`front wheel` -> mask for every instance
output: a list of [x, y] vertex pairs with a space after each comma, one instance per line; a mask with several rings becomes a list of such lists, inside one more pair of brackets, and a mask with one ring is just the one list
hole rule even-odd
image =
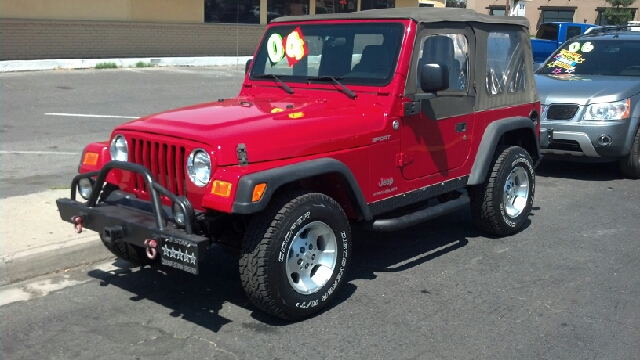
[[625, 177], [633, 179], [640, 179], [640, 127], [636, 133], [629, 155], [626, 156], [620, 160], [620, 167], [621, 171]]
[[350, 255], [351, 239], [349, 223], [341, 207], [331, 198], [323, 194], [300, 191], [295, 191], [276, 196], [266, 210], [252, 219], [244, 236], [240, 265], [241, 278], [245, 291], [252, 303], [262, 310], [283, 319], [298, 320], [317, 312], [329, 304], [344, 281]]
[[496, 153], [491, 172], [483, 184], [476, 185], [469, 188], [472, 214], [475, 224], [482, 230], [491, 234], [503, 236], [517, 232], [524, 224], [531, 211], [535, 189], [535, 178], [532, 161], [528, 153], [521, 147], [514, 146], [500, 149]]

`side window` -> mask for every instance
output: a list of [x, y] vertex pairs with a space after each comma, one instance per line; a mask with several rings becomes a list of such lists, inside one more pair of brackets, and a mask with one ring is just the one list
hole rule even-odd
[[566, 38], [567, 40], [572, 38], [576, 36], [581, 34], [581, 28], [576, 26], [571, 26], [567, 27], [567, 34]]
[[[449, 91], [462, 91], [467, 89], [468, 60], [468, 41], [465, 35], [461, 34], [433, 34], [427, 36], [421, 40], [418, 57], [417, 70], [417, 83], [420, 83], [421, 70], [424, 65], [430, 63], [438, 63], [447, 66], [449, 73]], [[421, 92], [419, 84], [417, 90]]]
[[526, 84], [526, 77], [524, 53], [522, 43], [524, 42], [522, 33], [519, 31], [502, 31], [500, 32], [491, 32], [488, 37], [487, 50], [486, 89], [490, 95], [496, 95], [506, 92], [511, 93], [524, 91]]

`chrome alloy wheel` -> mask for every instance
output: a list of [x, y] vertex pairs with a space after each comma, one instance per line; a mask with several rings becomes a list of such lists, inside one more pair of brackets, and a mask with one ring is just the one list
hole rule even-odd
[[321, 221], [313, 221], [305, 226], [297, 232], [289, 247], [286, 265], [287, 277], [292, 288], [297, 292], [304, 295], [312, 294], [320, 290], [329, 280], [333, 274], [336, 266], [337, 254], [337, 242], [336, 237], [333, 231], [328, 225]]
[[526, 207], [529, 195], [529, 190], [530, 180], [528, 175], [524, 168], [517, 166], [511, 171], [506, 180], [504, 187], [504, 196], [503, 200], [505, 212], [511, 218], [515, 218], [521, 214]]

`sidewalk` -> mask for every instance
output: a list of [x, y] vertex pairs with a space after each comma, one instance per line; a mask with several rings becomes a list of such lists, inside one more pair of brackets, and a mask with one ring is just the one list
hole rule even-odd
[[70, 190], [49, 190], [44, 192], [22, 196], [11, 197], [0, 200], [0, 286], [58, 271], [111, 258], [115, 258], [102, 244], [97, 233], [87, 230], [79, 234], [75, 233], [72, 224], [62, 221], [58, 212], [55, 199], [70, 196]]
[[252, 56], [212, 56], [210, 57], [164, 57], [158, 58], [154, 57], [138, 58], [85, 59], [54, 59], [32, 60], [14, 60], [0, 61], [0, 73], [6, 72], [29, 71], [67, 69], [84, 69], [95, 68], [97, 63], [114, 63], [119, 67], [131, 67], [135, 68], [137, 63], [149, 64], [160, 67], [169, 66], [197, 66], [201, 67], [210, 66], [227, 66], [244, 65]]

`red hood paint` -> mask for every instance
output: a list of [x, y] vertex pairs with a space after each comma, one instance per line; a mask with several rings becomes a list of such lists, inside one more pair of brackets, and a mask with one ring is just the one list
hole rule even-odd
[[231, 99], [191, 106], [147, 116], [122, 125], [115, 129], [114, 134], [121, 130], [159, 134], [196, 141], [209, 146], [216, 152], [217, 165], [221, 166], [238, 164], [236, 149], [239, 143], [245, 143], [249, 161], [253, 163], [265, 161], [299, 157], [369, 145], [371, 141], [370, 133], [384, 118], [383, 107], [377, 104], [378, 95], [369, 93], [360, 94], [356, 100], [348, 99], [344, 93], [321, 91], [305, 91], [305, 96], [296, 95], [282, 96], [242, 96]]

